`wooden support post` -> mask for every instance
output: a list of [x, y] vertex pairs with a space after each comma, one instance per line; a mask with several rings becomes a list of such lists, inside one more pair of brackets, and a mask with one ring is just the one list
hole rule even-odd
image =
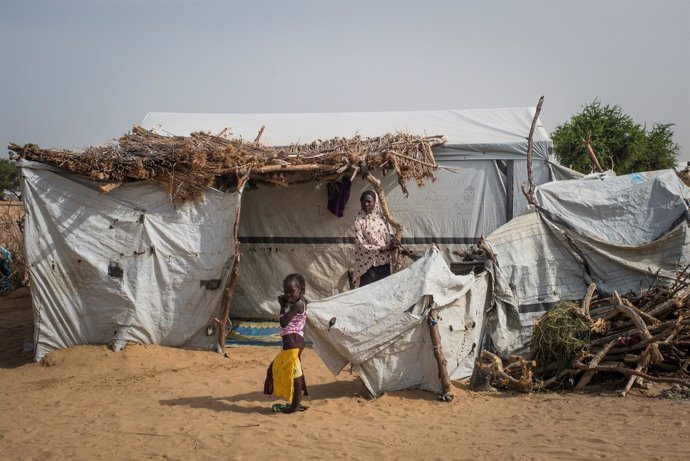
[[255, 146], [256, 145], [259, 145], [260, 139], [265, 129], [265, 125], [262, 125], [254, 141]]
[[506, 222], [512, 220], [514, 216], [514, 184], [515, 160], [506, 160], [506, 193], [507, 191], [506, 200]]
[[429, 313], [428, 319], [431, 338], [435, 357], [437, 362], [439, 373], [439, 379], [441, 383], [442, 392], [438, 399], [447, 402], [452, 401], [454, 396], [451, 391], [451, 384], [447, 369], [447, 362], [442, 348], [440, 332], [438, 326], [439, 319], [437, 309], [432, 308]]
[[238, 237], [238, 233], [241, 209], [241, 198], [244, 187], [249, 177], [249, 173], [238, 181], [238, 199], [233, 230], [234, 253], [232, 266], [225, 285], [222, 304], [223, 308], [220, 319], [215, 319], [219, 329], [218, 336], [218, 351], [226, 356], [225, 349], [225, 339], [227, 324], [229, 319], [232, 297], [237, 282], [240, 259], [240, 243]]
[[532, 167], [533, 135], [542, 105], [544, 100], [544, 96], [541, 96], [538, 102], [532, 122], [528, 137], [527, 162], [527, 169], [529, 188], [526, 190], [524, 184], [521, 185], [522, 190], [528, 201], [532, 205], [536, 205], [534, 194], [536, 187], [533, 176]]
[[602, 172], [604, 171], [600, 164], [591, 144], [591, 131], [589, 131], [587, 137], [588, 138], [581, 138], [581, 141], [585, 148], [592, 162], [593, 168], [598, 172]]

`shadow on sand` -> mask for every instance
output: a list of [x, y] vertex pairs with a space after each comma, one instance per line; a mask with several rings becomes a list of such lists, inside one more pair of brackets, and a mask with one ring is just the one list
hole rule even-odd
[[[265, 414], [272, 414], [271, 405], [277, 401], [274, 397], [263, 394], [262, 389], [252, 392], [223, 397], [203, 396], [184, 397], [159, 401], [160, 405], [173, 406], [187, 406], [191, 408], [202, 408], [218, 412], [232, 412], [248, 414], [254, 413]], [[312, 400], [368, 398], [368, 394], [361, 382], [356, 380], [336, 381], [324, 384], [308, 385], [309, 395], [305, 400], [306, 406]], [[427, 400], [432, 401], [436, 400], [436, 394], [420, 390], [390, 392], [389, 396], [413, 400]]]
[[31, 345], [33, 341], [33, 315], [30, 292], [26, 286], [0, 296], [0, 368], [7, 369], [19, 367], [33, 362], [34, 352], [25, 350], [26, 345]]
[[[159, 401], [161, 405], [172, 406], [182, 405], [192, 408], [203, 408], [219, 412], [224, 412], [228, 411], [248, 414], [253, 413], [272, 414], [271, 405], [277, 401], [274, 397], [263, 394], [262, 389], [255, 392], [246, 393], [223, 397], [204, 396], [186, 397]], [[306, 405], [311, 400], [363, 397], [365, 392], [360, 382], [356, 381], [336, 381], [329, 383], [312, 385], [308, 384], [309, 396], [306, 400]], [[246, 403], [241, 405], [238, 403]]]

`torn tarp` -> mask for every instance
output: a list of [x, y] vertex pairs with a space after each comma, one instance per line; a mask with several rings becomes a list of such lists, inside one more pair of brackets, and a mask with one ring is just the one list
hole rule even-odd
[[436, 360], [434, 356], [427, 320], [430, 302], [438, 306], [440, 319], [439, 324], [441, 339], [451, 379], [457, 379], [471, 375], [475, 357], [479, 353], [481, 336], [487, 302], [487, 273], [457, 276], [450, 271], [441, 253], [433, 248], [422, 258], [406, 269], [375, 283], [310, 304], [307, 331], [308, 337], [313, 341], [315, 351], [333, 373], [337, 374], [350, 362], [372, 395], [376, 396], [386, 391], [418, 388], [436, 392], [441, 391]]
[[499, 309], [518, 309], [522, 326], [519, 337], [496, 346], [504, 354], [521, 347], [529, 337], [535, 320], [561, 300], [580, 300], [591, 282], [596, 283], [599, 291], [606, 293], [631, 291], [637, 294], [658, 274], [662, 282], [670, 282], [690, 261], [690, 239], [687, 201], [690, 197], [690, 190], [671, 169], [620, 176], [608, 174], [589, 175], [583, 179], [548, 183], [536, 188], [537, 210], [520, 216], [490, 234], [486, 240], [496, 257], [496, 263], [492, 268], [495, 278], [495, 300]]

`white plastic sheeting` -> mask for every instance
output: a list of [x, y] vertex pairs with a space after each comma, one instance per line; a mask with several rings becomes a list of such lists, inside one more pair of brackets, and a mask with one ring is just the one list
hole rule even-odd
[[[316, 300], [349, 290], [347, 272], [354, 264], [354, 234], [352, 230], [355, 217], [360, 208], [359, 199], [361, 192], [372, 187], [365, 180], [354, 179], [350, 198], [343, 217], [338, 218], [326, 209], [327, 195], [325, 188], [316, 189], [313, 184], [292, 186], [288, 189], [264, 187], [244, 192], [240, 228], [242, 259], [237, 287], [233, 299], [233, 316], [237, 318], [275, 318], [275, 296], [282, 288], [282, 279], [290, 272], [301, 272], [306, 278], [308, 295]], [[384, 177], [384, 184], [391, 213], [404, 225], [403, 243], [406, 247], [423, 252], [433, 243], [437, 244], [449, 260], [453, 259], [452, 251], [460, 250], [477, 241], [480, 235], [487, 235], [505, 221], [505, 195], [492, 193], [501, 188], [500, 173], [491, 162], [465, 161], [458, 173], [439, 171], [437, 182], [429, 182], [421, 189], [413, 183], [409, 184], [409, 197], [405, 199], [394, 176]]]
[[[143, 121], [142, 126], [149, 129], [159, 129], [178, 135], [187, 135], [196, 131], [207, 131], [219, 133], [226, 128], [230, 129], [232, 136], [254, 140], [262, 126], [266, 127], [261, 139], [264, 144], [277, 146], [304, 143], [338, 137], [351, 137], [357, 134], [366, 137], [380, 136], [392, 132], [401, 131], [419, 135], [445, 135], [448, 140], [445, 149], [438, 149], [438, 153], [459, 158], [500, 159], [524, 159], [527, 152], [527, 138], [536, 109], [531, 107], [489, 109], [381, 112], [274, 114], [226, 114], [150, 112]], [[547, 132], [539, 120], [533, 135], [535, 159], [547, 160], [550, 154], [551, 142]]]
[[554, 182], [540, 186], [536, 194], [539, 210], [516, 218], [487, 237], [487, 242], [496, 255], [497, 264], [492, 268], [496, 277], [495, 295], [498, 306], [508, 312], [519, 310], [521, 325], [520, 334], [497, 345], [504, 353], [521, 346], [531, 333], [531, 328], [538, 317], [560, 300], [577, 300], [583, 297], [589, 284], [594, 281], [601, 292], [639, 292], [658, 270], [660, 278], [670, 281], [678, 271], [690, 262], [690, 240], [686, 199], [690, 199], [690, 191], [671, 169], [657, 172], [638, 173], [617, 177], [610, 174], [591, 175], [579, 180]]
[[106, 194], [99, 194], [97, 181], [54, 171], [44, 165], [23, 161], [23, 194], [27, 211], [25, 233], [27, 260], [34, 306], [36, 360], [40, 360], [47, 352], [80, 344], [112, 344], [116, 349], [128, 341], [179, 347], [212, 349], [217, 343], [217, 334], [207, 335], [207, 329], [214, 326], [213, 318], [219, 316], [222, 296], [222, 281], [233, 252], [232, 237], [238, 194], [223, 194], [209, 190], [200, 202], [174, 207], [165, 192], [156, 186], [139, 183], [126, 184]]
[[541, 210], [549, 215], [552, 220], [592, 237], [609, 243], [630, 246], [644, 244], [660, 237], [678, 224], [679, 219], [684, 219], [688, 209], [686, 202], [690, 197], [690, 189], [681, 181], [672, 169], [653, 172], [635, 173], [617, 177], [610, 175], [590, 175], [577, 182], [557, 182], [542, 185], [537, 189], [536, 198]]
[[[527, 138], [535, 111], [534, 107], [498, 109], [359, 113], [286, 114], [219, 114], [149, 113], [141, 124], [147, 128], [177, 135], [187, 135], [195, 131], [218, 133], [228, 127], [233, 136], [254, 139], [262, 126], [266, 127], [260, 141], [268, 145], [285, 145], [335, 137], [378, 136], [397, 131], [431, 135], [442, 134], [448, 138], [447, 146], [434, 148], [434, 155], [439, 164], [455, 168], [457, 172], [439, 169], [436, 181], [419, 188], [412, 182], [408, 183], [409, 197], [405, 198], [393, 175], [382, 178], [391, 212], [404, 226], [403, 245], [421, 251], [436, 243], [449, 260], [455, 259], [451, 252], [465, 249], [527, 209], [527, 204], [519, 186], [527, 180], [526, 166]], [[365, 181], [355, 178], [344, 217], [338, 218], [326, 210], [327, 197], [326, 186], [316, 183], [280, 188], [261, 187], [244, 193], [239, 235], [242, 246], [242, 262], [232, 310], [234, 318], [275, 318], [275, 297], [286, 274], [297, 271], [306, 276], [310, 297], [323, 298], [348, 290], [347, 270], [352, 267], [354, 260], [352, 225], [360, 208], [359, 197], [362, 191], [372, 187]], [[534, 173], [537, 185], [552, 179], [548, 159], [552, 143], [544, 127], [538, 121], [534, 136]]]
[[487, 274], [456, 276], [450, 271], [441, 254], [432, 248], [425, 256], [404, 270], [373, 284], [309, 304], [308, 308], [307, 337], [313, 342], [315, 351], [333, 373], [338, 374], [347, 364], [351, 364], [373, 396], [389, 391], [416, 388], [437, 392], [441, 391], [437, 366], [429, 331], [427, 316], [431, 300], [439, 309], [439, 331], [451, 379], [459, 379], [470, 375], [479, 350], [487, 298]]

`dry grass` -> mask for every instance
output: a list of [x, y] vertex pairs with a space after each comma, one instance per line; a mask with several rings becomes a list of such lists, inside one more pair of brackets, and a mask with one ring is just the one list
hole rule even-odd
[[557, 367], [554, 373], [558, 373], [569, 366], [572, 361], [582, 350], [586, 349], [591, 335], [590, 326], [581, 318], [576, 315], [577, 304], [568, 301], [558, 302], [555, 307], [547, 312], [535, 323], [533, 333], [529, 343], [530, 349], [534, 351], [537, 362], [541, 365], [555, 363]]
[[111, 190], [126, 181], [147, 181], [158, 185], [166, 190], [174, 201], [197, 200], [208, 186], [228, 190], [236, 186], [241, 177], [248, 176], [251, 181], [277, 186], [283, 186], [306, 181], [325, 181], [359, 173], [395, 171], [403, 191], [408, 180], [413, 179], [421, 186], [426, 179], [435, 179], [434, 171], [438, 168], [430, 147], [443, 144], [446, 140], [443, 136], [422, 137], [404, 133], [387, 134], [376, 138], [336, 138], [282, 147], [265, 146], [256, 141], [228, 138], [226, 130], [218, 135], [200, 132], [185, 136], [167, 136], [139, 127], [134, 127], [132, 132], [125, 134], [116, 142], [100, 147], [90, 147], [81, 152], [58, 149], [45, 149], [33, 144], [22, 146], [11, 144], [10, 149], [18, 157], [53, 165], [71, 172], [111, 182], [103, 191]]

